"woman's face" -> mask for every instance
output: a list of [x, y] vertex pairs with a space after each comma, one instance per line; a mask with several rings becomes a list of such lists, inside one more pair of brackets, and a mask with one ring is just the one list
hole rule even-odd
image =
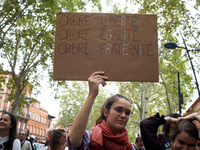
[[1, 129], [6, 130], [10, 130], [8, 129], [12, 128], [11, 123], [11, 119], [9, 115], [7, 114], [3, 114], [0, 120], [0, 129], [3, 130]]
[[62, 135], [59, 140], [60, 145], [62, 145], [66, 143], [66, 134], [64, 133], [62, 133]]
[[131, 112], [131, 106], [130, 102], [123, 98], [119, 98], [116, 102], [113, 103], [109, 112], [108, 111], [106, 108], [104, 111], [104, 115], [107, 119], [106, 120], [107, 123], [110, 127], [112, 131], [116, 134], [120, 133], [120, 132], [126, 125], [128, 121], [130, 116], [129, 115]]
[[195, 150], [196, 146], [195, 147], [197, 140], [193, 137], [192, 137], [187, 133], [183, 131], [181, 133], [177, 135], [174, 141], [173, 148], [175, 150]]

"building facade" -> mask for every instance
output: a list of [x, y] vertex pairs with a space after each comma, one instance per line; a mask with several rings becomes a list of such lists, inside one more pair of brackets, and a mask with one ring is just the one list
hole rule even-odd
[[[16, 116], [17, 120], [17, 133], [21, 130], [26, 128], [29, 129], [30, 135], [28, 135], [33, 137], [33, 138], [37, 137], [37, 139], [41, 139], [46, 140], [47, 136], [47, 130], [51, 125], [51, 120], [56, 117], [49, 115], [47, 110], [46, 110], [40, 106], [40, 102], [36, 100], [36, 102], [35, 103], [31, 103], [29, 106], [25, 106], [21, 112], [21, 113], [18, 112]], [[12, 101], [7, 101], [9, 92], [8, 87], [7, 89], [6, 85], [9, 81], [10, 78], [12, 78], [12, 76], [10, 72], [6, 73], [8, 74], [0, 74], [1, 79], [4, 79], [4, 82], [1, 82], [0, 95], [0, 117], [3, 113], [4, 112], [11, 112], [11, 107]], [[29, 101], [33, 98], [31, 98], [31, 93], [28, 87], [24, 89], [26, 100]]]
[[[186, 112], [185, 116], [186, 116], [192, 113], [196, 112], [200, 114], [200, 104], [199, 97], [191, 106]], [[194, 120], [194, 122], [200, 132], [200, 123], [198, 121]]]

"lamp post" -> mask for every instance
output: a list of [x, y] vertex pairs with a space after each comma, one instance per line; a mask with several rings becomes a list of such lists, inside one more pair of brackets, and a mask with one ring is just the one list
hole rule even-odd
[[190, 56], [189, 51], [200, 51], [200, 50], [188, 50], [187, 46], [183, 37], [181, 33], [180, 31], [180, 33], [185, 47], [179, 47], [176, 43], [172, 42], [165, 43], [164, 46], [165, 48], [170, 49], [181, 48], [185, 49], [188, 55], [189, 60], [193, 71], [194, 76], [196, 83], [197, 88], [199, 97], [200, 99], [200, 93], [199, 86], [196, 75], [195, 70], [193, 65], [192, 60]]
[[179, 113], [181, 116], [181, 110], [183, 102], [183, 93], [180, 92], [180, 79], [179, 72], [177, 72], [178, 86], [178, 91], [179, 105]]

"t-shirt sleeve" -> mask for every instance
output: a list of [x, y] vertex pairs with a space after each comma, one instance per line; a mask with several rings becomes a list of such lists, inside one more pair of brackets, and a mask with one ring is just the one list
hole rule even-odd
[[86, 130], [83, 136], [83, 141], [81, 147], [77, 148], [74, 148], [71, 144], [69, 140], [69, 136], [71, 135], [68, 136], [67, 141], [67, 145], [69, 149], [70, 150], [89, 150], [90, 143], [91, 139], [90, 135]]
[[21, 150], [20, 141], [19, 139], [15, 139], [13, 143], [13, 147], [12, 150]]

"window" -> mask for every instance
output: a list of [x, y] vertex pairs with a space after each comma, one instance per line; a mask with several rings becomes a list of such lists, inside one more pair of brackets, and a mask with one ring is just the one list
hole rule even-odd
[[25, 123], [26, 125], [25, 121], [23, 124], [23, 128], [22, 128], [24, 131], [25, 127]]
[[37, 128], [37, 136], [39, 133], [39, 128]]
[[36, 132], [36, 125], [34, 128], [33, 134], [37, 133]]
[[27, 114], [27, 108], [28, 107], [24, 108], [25, 112], [25, 118]]
[[19, 121], [18, 126], [17, 134], [18, 133], [19, 133], [21, 125], [21, 121]]
[[43, 135], [44, 137], [45, 135], [45, 130], [44, 128]]
[[35, 114], [35, 112], [33, 112], [32, 120], [34, 120]]
[[9, 111], [10, 107], [10, 100], [9, 102], [8, 100], [7, 105], [6, 111]]
[[40, 122], [41, 115], [39, 115], [38, 123], [39, 122]]
[[42, 119], [41, 123], [45, 123], [42, 121], [44, 121], [44, 117], [42, 117]]
[[35, 121], [38, 121], [38, 112], [36, 115]]
[[32, 132], [33, 126], [31, 126], [30, 133], [34, 133]]
[[46, 124], [46, 119], [45, 117], [44, 124]]
[[42, 136], [42, 128], [40, 131], [40, 136]]

